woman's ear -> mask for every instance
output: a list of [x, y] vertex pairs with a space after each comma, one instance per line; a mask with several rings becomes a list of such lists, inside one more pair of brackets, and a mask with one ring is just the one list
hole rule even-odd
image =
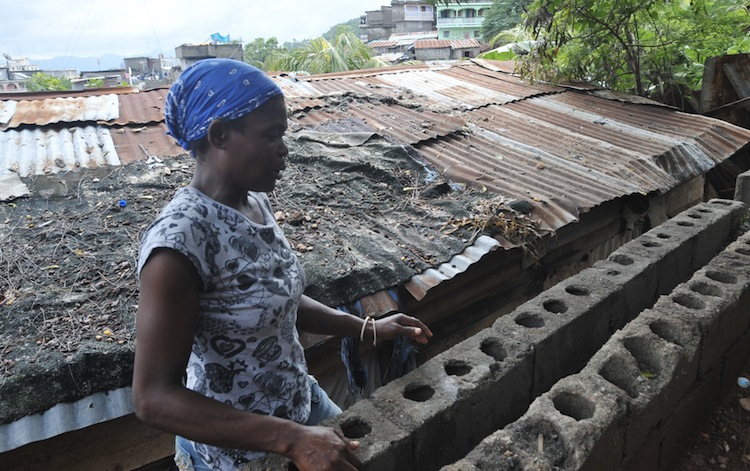
[[212, 121], [208, 128], [206, 136], [209, 145], [220, 149], [224, 148], [227, 140], [229, 129], [227, 125], [224, 121], [218, 119], [213, 121]]

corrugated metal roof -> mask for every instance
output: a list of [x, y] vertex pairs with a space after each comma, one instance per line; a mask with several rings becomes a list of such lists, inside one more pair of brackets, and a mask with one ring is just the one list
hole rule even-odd
[[159, 88], [139, 93], [119, 96], [119, 117], [110, 121], [113, 124], [138, 124], [159, 123], [164, 121], [164, 105], [169, 88]]
[[140, 160], [147, 160], [151, 157], [174, 157], [188, 152], [181, 148], [171, 136], [167, 135], [167, 129], [164, 123], [151, 124], [143, 126], [127, 126], [111, 130], [110, 134], [119, 158], [124, 165]]
[[[395, 141], [414, 146], [430, 162], [456, 180], [472, 183], [512, 197], [537, 201], [537, 214], [552, 230], [577, 219], [579, 213], [610, 199], [633, 193], [664, 191], [687, 179], [700, 175], [747, 144], [748, 131], [717, 120], [681, 113], [662, 107], [641, 105], [598, 97], [594, 94], [546, 84], [531, 84], [500, 70], [503, 64], [478, 59], [437, 68], [424, 66], [366, 70], [316, 76], [271, 75], [286, 93], [293, 125], [360, 132], [368, 129]], [[167, 134], [163, 121], [163, 106], [167, 88], [138, 93], [66, 97], [43, 97], [39, 100], [2, 101], [0, 119], [12, 128], [22, 124], [41, 126], [56, 123], [100, 123], [94, 126], [15, 132], [6, 130], [2, 135], [3, 166], [26, 174], [63, 171], [79, 167], [132, 161], [153, 156], [172, 156], [184, 153]], [[82, 129], [80, 134], [71, 133], [69, 129]]]
[[32, 442], [47, 439], [71, 431], [82, 429], [89, 426], [122, 417], [133, 412], [132, 391], [129, 387], [103, 393], [97, 393], [74, 402], [59, 404], [42, 413], [31, 415], [7, 424], [0, 424], [0, 453], [15, 449]]
[[81, 168], [90, 168], [106, 165], [120, 165], [120, 161], [109, 131], [105, 127], [93, 126], [78, 127], [74, 126], [58, 130], [41, 128], [37, 129], [9, 130], [0, 133], [0, 170], [10, 169], [22, 176], [65, 172]]
[[367, 44], [370, 48], [391, 48], [407, 46], [411, 46], [415, 40], [387, 40], [373, 41]]
[[7, 126], [16, 110], [17, 102], [8, 100], [10, 101], [0, 101], [0, 128], [3, 128]]
[[480, 47], [480, 43], [475, 39], [470, 38], [471, 39], [423, 39], [414, 41], [414, 45], [415, 49], [425, 49], [448, 48], [457, 49], [472, 48], [476, 48]]
[[[297, 82], [286, 84], [285, 94], [288, 90], [292, 98], [302, 96], [306, 97], [350, 93], [366, 95], [378, 94], [399, 100], [406, 105], [417, 105], [448, 114], [453, 110], [471, 109], [492, 104], [503, 104], [546, 93], [564, 93], [566, 89], [543, 84], [531, 85], [516, 77], [474, 65], [435, 69], [423, 68], [403, 68], [395, 72], [390, 68], [380, 73], [343, 76], [321, 76], [299, 77]], [[405, 92], [409, 92], [411, 96], [405, 96]]]
[[355, 118], [367, 124], [372, 131], [396, 141], [411, 144], [455, 133], [461, 130], [466, 124], [464, 119], [454, 116], [427, 111], [420, 111], [393, 105], [364, 103], [353, 102], [343, 109], [317, 109], [292, 117], [293, 121], [303, 126], [320, 126], [332, 121], [347, 122]]
[[25, 125], [45, 126], [49, 124], [61, 123], [109, 121], [116, 120], [119, 116], [118, 96], [114, 94], [83, 97], [59, 97], [33, 101], [23, 100], [16, 102], [15, 109], [8, 124], [8, 128], [14, 128]]
[[[436, 66], [402, 67], [306, 77], [287, 74], [272, 75], [287, 96], [293, 128], [320, 127], [350, 131], [370, 130], [405, 145], [414, 146], [420, 156], [454, 179], [478, 185], [508, 197], [528, 199], [536, 208], [530, 216], [552, 230], [577, 220], [579, 213], [607, 201], [631, 194], [665, 191], [705, 171], [749, 145], [750, 131], [718, 120], [680, 113], [666, 108], [597, 97], [595, 92], [538, 84], [531, 85], [507, 73], [510, 65], [477, 60]], [[115, 105], [111, 95], [78, 95], [68, 98], [47, 95], [0, 101], [0, 125], [11, 126], [0, 134], [0, 170], [13, 169], [23, 176], [101, 165], [117, 165], [152, 156], [172, 156], [185, 153], [166, 133], [162, 112], [166, 88], [140, 93], [117, 92]], [[415, 299], [422, 299], [430, 289], [468, 269], [487, 254], [501, 247], [500, 241], [481, 235], [473, 244], [443, 263], [412, 277], [404, 286]], [[86, 426], [71, 421], [87, 414], [69, 403], [60, 409], [69, 419], [35, 417], [32, 425], [15, 423], [3, 427], [1, 435], [14, 442], [0, 447], [18, 447], [17, 437], [26, 442], [52, 436], [57, 423], [65, 423], [66, 431]], [[381, 291], [359, 299], [361, 307], [375, 315], [398, 307], [388, 291]], [[114, 418], [121, 411], [101, 415]], [[126, 398], [113, 403], [127, 404]]]
[[447, 48], [451, 48], [452, 45], [450, 40], [432, 39], [423, 40], [415, 41], [414, 44], [415, 49], [432, 49]]

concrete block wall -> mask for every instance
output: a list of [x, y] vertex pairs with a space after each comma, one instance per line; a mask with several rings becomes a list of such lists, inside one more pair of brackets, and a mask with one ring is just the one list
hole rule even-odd
[[[623, 435], [633, 400], [623, 387], [643, 397], [620, 368], [633, 368], [630, 351], [651, 352], [644, 337], [620, 342], [618, 353], [601, 365], [602, 374], [593, 375], [590, 385], [577, 384], [561, 390], [570, 381], [561, 379], [578, 373], [607, 350], [608, 345], [623, 334], [618, 331], [642, 312], [691, 276], [692, 272], [705, 264], [731, 240], [746, 212], [745, 204], [728, 200], [713, 200], [694, 207], [618, 249], [610, 257], [569, 278], [522, 305], [489, 328], [439, 354], [409, 374], [382, 387], [329, 423], [345, 436], [362, 442], [358, 453], [365, 470], [399, 470], [476, 469], [522, 469], [518, 465], [535, 461], [541, 466], [595, 462], [598, 456], [620, 448], [619, 455], [628, 456]], [[651, 353], [643, 353], [646, 377], [666, 378], [670, 369]], [[544, 403], [568, 412], [578, 420], [559, 412], [560, 420], [573, 420], [579, 427], [565, 427], [545, 417]], [[493, 455], [477, 451], [501, 442], [508, 446], [489, 468], [482, 464]], [[286, 469], [283, 459], [271, 457], [246, 469]], [[654, 328], [666, 337], [689, 337], [688, 333], [657, 322]], [[598, 438], [580, 451], [570, 445], [589, 436]], [[697, 376], [701, 357], [697, 353], [692, 366]], [[534, 450], [542, 450], [546, 460], [529, 451], [532, 444]], [[602, 389], [583, 390], [579, 388], [598, 386]], [[703, 337], [696, 330], [694, 342]], [[668, 342], [654, 333], [659, 342]]]
[[723, 392], [735, 382], [741, 367], [750, 354], [750, 234], [745, 233], [693, 275], [612, 336], [579, 373], [564, 378], [535, 400], [520, 419], [489, 436], [463, 459], [444, 467], [443, 471], [487, 469], [537, 470], [541, 469], [610, 470], [668, 470], [684, 451], [685, 443], [721, 398]]

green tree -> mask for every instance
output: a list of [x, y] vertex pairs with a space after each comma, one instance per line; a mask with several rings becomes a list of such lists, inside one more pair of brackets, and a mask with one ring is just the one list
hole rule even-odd
[[301, 47], [286, 52], [276, 51], [268, 59], [266, 63], [268, 70], [276, 71], [303, 72], [314, 74], [337, 72], [382, 66], [387, 64], [373, 60], [373, 52], [347, 27], [340, 27], [332, 43], [322, 37], [310, 40]]
[[104, 79], [101, 79], [89, 78], [85, 85], [86, 88], [102, 88], [106, 85]]
[[481, 34], [485, 41], [492, 44], [504, 44], [495, 38], [504, 32], [513, 28], [523, 21], [522, 16], [526, 7], [530, 4], [532, 0], [495, 0], [487, 13], [482, 24]]
[[32, 91], [47, 91], [72, 90], [72, 83], [70, 79], [63, 77], [58, 77], [40, 72], [36, 72], [30, 79], [25, 82], [27, 90]]
[[527, 25], [537, 43], [533, 51], [522, 59], [520, 68], [523, 76], [547, 80], [569, 80], [590, 82], [611, 89], [650, 97], [663, 101], [666, 96], [700, 88], [703, 64], [709, 56], [750, 51], [750, 17], [746, 0], [534, 0], [529, 7]]
[[264, 64], [267, 58], [274, 52], [284, 50], [284, 47], [279, 46], [277, 38], [272, 37], [268, 39], [260, 38], [256, 38], [253, 42], [247, 43], [244, 47], [243, 53], [244, 61], [259, 68], [264, 69]]
[[341, 27], [345, 27], [350, 28], [353, 33], [358, 37], [360, 36], [360, 18], [355, 18], [346, 22], [338, 24], [330, 28], [327, 32], [322, 35], [322, 37], [330, 42], [335, 42], [335, 38]]

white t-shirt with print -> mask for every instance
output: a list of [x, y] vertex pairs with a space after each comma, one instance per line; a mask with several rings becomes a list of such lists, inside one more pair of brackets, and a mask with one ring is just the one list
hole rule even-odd
[[[154, 250], [161, 248], [174, 249], [188, 257], [200, 275], [204, 289], [200, 296], [197, 326], [187, 370], [186, 386], [204, 395], [246, 411], [276, 416], [302, 423], [307, 421], [310, 411], [310, 390], [304, 353], [296, 328], [297, 308], [305, 286], [305, 276], [302, 267], [274, 218], [270, 203], [264, 193], [249, 193], [262, 210], [266, 224], [257, 224], [237, 211], [211, 199], [191, 186], [179, 190], [144, 234], [139, 255], [138, 274]], [[223, 449], [191, 442], [212, 468], [225, 470], [234, 468], [265, 453]]]

